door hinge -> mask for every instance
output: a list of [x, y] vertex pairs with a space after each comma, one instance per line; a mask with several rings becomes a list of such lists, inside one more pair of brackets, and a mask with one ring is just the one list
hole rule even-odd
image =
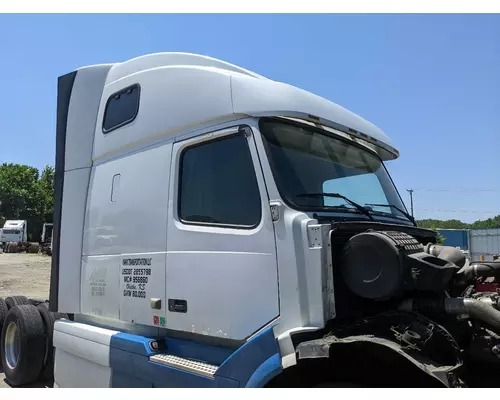
[[279, 202], [273, 201], [271, 202], [270, 203], [270, 209], [271, 213], [272, 221], [275, 222], [279, 221], [280, 217], [281, 207], [281, 203]]
[[239, 132], [243, 134], [245, 138], [251, 137], [252, 133], [251, 129], [249, 127], [245, 126], [239, 128]]

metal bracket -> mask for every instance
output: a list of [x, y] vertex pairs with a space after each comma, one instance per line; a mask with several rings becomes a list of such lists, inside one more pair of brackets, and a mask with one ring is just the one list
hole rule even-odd
[[239, 128], [239, 132], [241, 133], [247, 138], [252, 136], [252, 132], [250, 128], [246, 126], [243, 126]]
[[279, 221], [280, 217], [281, 209], [282, 204], [280, 203], [282, 202], [272, 201], [270, 202], [270, 206], [272, 221], [275, 222]]

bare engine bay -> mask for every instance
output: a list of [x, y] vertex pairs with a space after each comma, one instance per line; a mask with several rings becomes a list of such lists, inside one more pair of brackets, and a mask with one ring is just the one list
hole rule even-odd
[[369, 222], [343, 222], [332, 224], [331, 238], [334, 281], [336, 318], [328, 324], [326, 337], [344, 338], [375, 337], [369, 340], [388, 340], [396, 346], [398, 351], [407, 356], [448, 386], [461, 386], [500, 387], [500, 262], [469, 262], [459, 249], [436, 245], [436, 235], [434, 231], [415, 227]]

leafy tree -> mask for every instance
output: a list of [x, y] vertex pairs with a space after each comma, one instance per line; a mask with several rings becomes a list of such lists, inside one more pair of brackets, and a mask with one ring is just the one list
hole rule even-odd
[[7, 219], [23, 219], [26, 215], [34, 213], [39, 205], [37, 184], [39, 176], [37, 169], [26, 165], [12, 164], [3, 163], [0, 167], [0, 194], [1, 198], [0, 213]]
[[2, 224], [6, 220], [13, 219], [28, 220], [28, 236], [29, 240], [39, 241], [42, 227], [44, 222], [52, 222], [54, 191], [54, 168], [50, 166], [46, 166], [40, 175], [38, 169], [34, 167], [26, 165], [7, 163], [2, 163], [0, 167], [0, 217]]
[[437, 232], [436, 240], [437, 244], [442, 245], [444, 244], [445, 240], [445, 238], [441, 233]]
[[500, 228], [500, 215], [495, 216], [495, 217], [487, 219], [483, 221], [480, 220], [475, 222], [471, 224], [471, 229], [493, 229]]
[[495, 216], [495, 217], [484, 220], [479, 220], [474, 222], [470, 224], [454, 219], [455, 220], [446, 220], [426, 219], [417, 221], [418, 226], [425, 228], [432, 229], [436, 228], [445, 229], [496, 229], [500, 228], [500, 215]]
[[52, 222], [53, 216], [54, 195], [54, 191], [55, 173], [54, 167], [46, 165], [43, 170], [39, 182], [39, 188], [43, 203], [43, 208], [42, 212], [44, 217], [45, 222]]

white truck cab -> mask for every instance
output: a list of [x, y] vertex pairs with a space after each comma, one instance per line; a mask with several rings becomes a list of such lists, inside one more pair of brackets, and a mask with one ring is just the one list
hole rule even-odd
[[27, 220], [6, 220], [3, 227], [0, 231], [0, 243], [10, 243], [27, 242]]
[[[332, 342], [320, 344], [334, 322], [353, 320], [371, 301], [390, 286], [376, 274], [368, 279], [339, 275], [338, 258], [347, 239], [360, 232], [398, 230], [410, 244], [415, 236], [424, 244], [435, 240], [434, 232], [415, 227], [383, 163], [398, 158], [398, 152], [388, 137], [373, 124], [324, 98], [210, 57], [181, 53], [162, 53], [139, 57], [122, 63], [87, 66], [59, 78], [58, 96], [55, 205], [50, 310], [70, 314], [72, 319], [55, 322], [55, 387], [255, 387], [289, 385], [333, 373], [323, 361]], [[350, 356], [367, 354], [363, 346], [351, 348]], [[433, 382], [437, 379], [427, 371], [424, 375]]]

